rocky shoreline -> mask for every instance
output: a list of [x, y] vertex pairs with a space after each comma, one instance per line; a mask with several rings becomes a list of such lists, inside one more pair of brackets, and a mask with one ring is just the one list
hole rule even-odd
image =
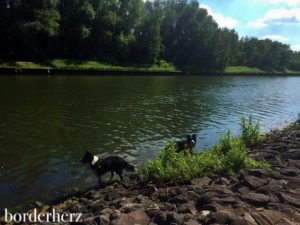
[[[54, 209], [59, 213], [82, 213], [83, 221], [75, 224], [90, 225], [138, 225], [179, 225], [183, 224], [190, 225], [207, 224], [254, 225], [289, 225], [300, 224], [300, 123], [295, 123], [280, 131], [276, 130], [268, 134], [260, 149], [253, 149], [249, 152], [254, 158], [267, 160], [272, 166], [272, 171], [267, 171], [256, 169], [242, 172], [238, 177], [217, 177], [213, 178], [205, 177], [195, 179], [188, 183], [174, 184], [147, 184], [139, 182], [135, 179], [122, 183], [117, 182], [104, 188], [91, 190], [79, 196], [74, 196], [56, 205], [39, 207], [40, 212], [49, 212]], [[69, 224], [67, 223], [55, 223], [59, 224]]]

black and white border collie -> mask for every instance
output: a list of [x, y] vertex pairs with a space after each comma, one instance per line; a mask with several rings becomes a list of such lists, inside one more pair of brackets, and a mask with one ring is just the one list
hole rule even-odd
[[185, 150], [186, 149], [188, 149], [191, 154], [193, 153], [192, 150], [195, 146], [197, 141], [197, 137], [196, 134], [192, 134], [194, 135], [187, 135], [185, 140], [176, 141], [176, 144], [177, 152], [181, 152]]
[[86, 151], [83, 157], [80, 162], [84, 164], [88, 163], [90, 165], [91, 169], [95, 171], [98, 177], [98, 181], [100, 186], [101, 184], [101, 176], [107, 172], [111, 172], [111, 176], [109, 180], [109, 182], [111, 181], [113, 177], [115, 172], [117, 173], [121, 180], [123, 180], [123, 178], [122, 173], [124, 169], [128, 171], [135, 171], [135, 167], [127, 162], [125, 160], [118, 156], [110, 156], [102, 159], [99, 157], [87, 151]]

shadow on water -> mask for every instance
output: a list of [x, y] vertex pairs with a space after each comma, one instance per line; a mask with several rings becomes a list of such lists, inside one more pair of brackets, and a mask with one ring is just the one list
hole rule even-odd
[[67, 77], [0, 77], [0, 84], [0, 208], [10, 207], [21, 203], [25, 203], [35, 200], [47, 200], [56, 198], [70, 192], [75, 188], [84, 189], [95, 184], [96, 180], [90, 170], [78, 163], [85, 149], [101, 155], [118, 154], [134, 164], [139, 164], [150, 158], [155, 157], [157, 152], [164, 144], [166, 140], [181, 138], [190, 133], [198, 133], [198, 149], [217, 142], [220, 134], [228, 128], [237, 133], [240, 116], [252, 113], [255, 118], [260, 120], [265, 130], [281, 126], [286, 122], [295, 120], [300, 109], [299, 92], [300, 78], [291, 77], [169, 77]]

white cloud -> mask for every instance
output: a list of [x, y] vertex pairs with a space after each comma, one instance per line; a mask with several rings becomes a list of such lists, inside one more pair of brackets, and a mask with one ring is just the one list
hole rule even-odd
[[[277, 8], [279, 9], [274, 9], [267, 11], [263, 17], [253, 21], [248, 22], [248, 26], [255, 28], [263, 28], [273, 24], [278, 25], [288, 25], [299, 24], [300, 26], [300, 8], [293, 8], [289, 9], [283, 8]], [[272, 0], [275, 1], [277, 0]]]
[[273, 4], [277, 4], [281, 3], [286, 4], [290, 6], [295, 6], [299, 4], [300, 4], [300, 0], [268, 0], [268, 2]]
[[266, 3], [269, 4], [278, 4], [292, 6], [290, 7], [296, 6], [300, 4], [300, 0], [251, 0], [251, 1], [249, 0], [250, 5], [251, 4], [256, 4], [254, 5]]
[[274, 41], [285, 42], [286, 42], [290, 39], [285, 37], [284, 37], [280, 35], [266, 35], [261, 38], [262, 39], [269, 39]]
[[219, 26], [225, 28], [225, 27], [231, 29], [235, 28], [239, 23], [239, 21], [231, 17], [224, 16], [223, 14], [214, 12], [208, 5], [202, 4], [201, 3], [200, 7], [206, 9], [209, 15], [211, 15], [216, 22], [217, 22]]
[[300, 44], [296, 44], [298, 45], [291, 45], [291, 49], [294, 51], [299, 51], [300, 53]]
[[264, 20], [260, 19], [257, 20], [248, 22], [248, 26], [255, 28], [263, 28], [268, 26], [268, 25]]

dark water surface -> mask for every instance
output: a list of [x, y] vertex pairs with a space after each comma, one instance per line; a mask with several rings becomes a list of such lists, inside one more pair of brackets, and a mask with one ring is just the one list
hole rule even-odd
[[96, 183], [96, 179], [87, 167], [80, 165], [79, 161], [84, 151], [89, 150], [102, 155], [114, 154], [121, 155], [134, 164], [139, 164], [155, 156], [158, 150], [166, 140], [180, 138], [191, 133], [197, 133], [198, 137], [197, 148], [216, 143], [221, 132], [229, 128], [237, 133], [240, 116], [252, 113], [255, 119], [261, 120], [264, 131], [282, 126], [288, 122], [294, 121], [300, 111], [300, 77], [156, 77], [65, 77], [0, 77], [0, 209], [39, 200], [45, 201], [69, 192], [76, 187], [84, 188]]

